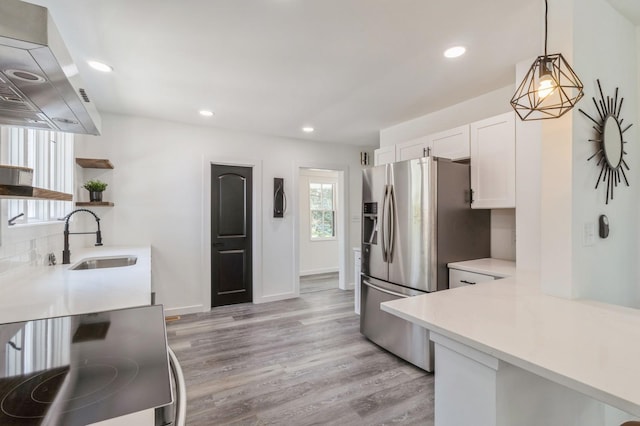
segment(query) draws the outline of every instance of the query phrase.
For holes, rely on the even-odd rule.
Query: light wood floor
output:
[[[188,396],[187,425],[307,425],[316,424],[371,425],[386,424],[433,425],[433,376],[393,356],[362,337],[359,332],[359,317],[353,313],[353,291],[331,290],[307,292],[296,299],[257,305],[247,304],[218,307],[208,313],[185,316],[167,324],[169,343],[179,359],[185,374]]]
[[[312,292],[329,290],[336,289],[340,286],[338,282],[339,276],[337,272],[333,273],[320,274],[304,276],[300,278],[300,293],[304,294]]]

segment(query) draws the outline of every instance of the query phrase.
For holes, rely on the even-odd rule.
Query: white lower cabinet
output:
[[[471,272],[455,269],[449,269],[449,288],[454,288],[461,287],[469,285],[473,285],[484,282],[496,280],[494,276]]]
[[[602,403],[570,389],[458,342],[439,334],[431,332],[431,339],[434,343],[435,351],[435,426],[467,425],[482,426],[528,426],[551,425],[609,426],[614,424],[603,421],[604,409]]]
[[[361,248],[353,248],[354,256],[354,309],[356,314],[360,315],[360,303],[361,295],[360,297],[361,283]]]

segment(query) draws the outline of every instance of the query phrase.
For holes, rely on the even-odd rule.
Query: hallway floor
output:
[[[336,271],[335,273],[318,274],[314,275],[300,276],[300,293],[303,294],[319,291],[331,290],[339,288],[339,275]]]
[[[343,291],[336,288],[318,289],[322,281],[325,286],[331,278],[316,279],[302,294],[300,298],[257,305],[246,304],[218,307],[207,313],[189,315],[167,324],[169,343],[180,361],[186,378],[188,399],[187,425],[303,425],[320,424],[365,425],[400,424],[407,425],[433,425],[433,376],[397,358],[368,341],[359,332],[359,317],[353,313],[353,291]]]

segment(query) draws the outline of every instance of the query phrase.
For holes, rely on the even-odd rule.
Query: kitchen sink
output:
[[[88,258],[83,260],[69,269],[73,270],[81,270],[94,269],[109,268],[131,266],[136,264],[137,260],[136,256],[128,255],[130,256],[99,257],[101,258]]]

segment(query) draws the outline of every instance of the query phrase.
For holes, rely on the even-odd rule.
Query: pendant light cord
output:
[[[544,53],[545,59],[547,56],[547,37],[548,17],[548,4],[547,0],[545,0],[545,18],[544,45]]]

